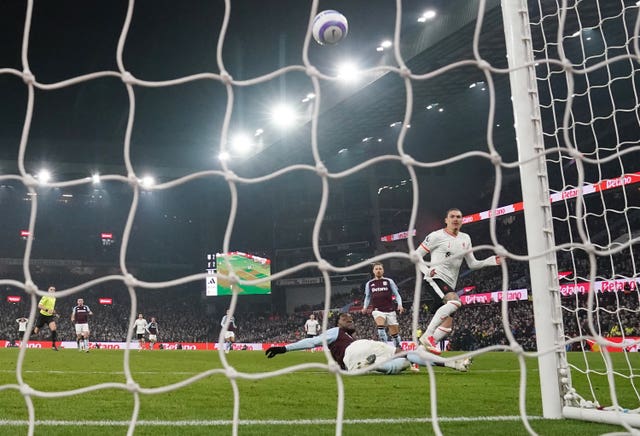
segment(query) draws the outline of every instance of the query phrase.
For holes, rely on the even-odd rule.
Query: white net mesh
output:
[[[341,171],[331,171],[325,166],[319,146],[321,104],[326,96],[324,87],[336,83],[339,77],[320,72],[309,60],[310,24],[304,41],[301,65],[290,65],[247,80],[235,80],[227,71],[223,54],[225,32],[235,11],[230,0],[225,1],[216,54],[217,73],[199,73],[162,81],[146,80],[130,74],[124,56],[130,26],[135,15],[135,2],[130,0],[116,49],[117,70],[103,70],[48,83],[41,82],[31,71],[29,41],[34,1],[27,1],[20,69],[0,67],[0,75],[20,78],[25,83],[27,103],[17,163],[18,174],[0,174],[0,181],[16,181],[25,186],[31,196],[28,236],[23,260],[24,280],[2,279],[0,284],[22,288],[31,299],[30,328],[35,317],[37,301],[45,293],[34,284],[31,260],[39,201],[36,190],[44,184],[27,168],[26,160],[36,95],[92,81],[120,79],[129,99],[122,153],[126,174],[103,174],[100,180],[120,184],[131,190],[131,204],[123,231],[117,271],[59,292],[60,299],[112,280],[126,285],[131,299],[130,323],[138,312],[138,291],[204,281],[205,273],[159,282],[146,282],[131,272],[126,259],[142,192],[175,189],[199,179],[221,179],[228,187],[231,208],[224,232],[222,251],[229,252],[239,205],[238,190],[240,186],[266,184],[288,173],[302,172],[318,179],[322,191],[310,236],[314,260],[277,272],[269,280],[285,278],[309,267],[318,271],[325,283],[325,310],[331,309],[331,272],[354,272],[373,261],[399,260],[418,263],[418,259],[407,254],[416,248],[411,237],[405,250],[385,253],[350,266],[332,265],[321,256],[320,234],[332,184],[376,165],[402,165],[413,187],[408,231],[416,228],[421,188],[417,171],[453,166],[469,158],[491,169],[495,179],[491,209],[497,209],[504,170],[519,167],[516,159],[501,161],[502,152],[494,143],[496,93],[496,79],[503,82],[509,71],[495,61],[496,54],[481,51],[483,26],[488,3],[494,9],[490,19],[496,20],[496,2],[480,1],[473,39],[464,43],[473,48],[473,57],[437,67],[426,66],[424,72],[414,73],[407,65],[408,54],[400,50],[403,2],[397,0],[393,57],[397,66],[384,66],[366,71],[371,80],[386,75],[401,83],[406,97],[394,115],[401,114],[401,128],[392,150]],[[625,341],[629,327],[637,328],[638,306],[637,280],[638,202],[638,110],[637,87],[638,41],[637,6],[632,2],[557,2],[531,2],[534,56],[538,64],[540,101],[545,147],[549,150],[549,187],[553,195],[588,186],[576,194],[565,195],[553,206],[559,269],[569,271],[562,291],[569,295],[562,299],[568,341],[556,345],[575,345],[586,351],[591,345],[621,347],[602,340],[616,327]],[[146,187],[132,157],[132,137],[137,122],[136,95],[141,89],[169,87],[207,79],[225,88],[227,103],[219,139],[223,151],[228,149],[231,121],[236,96],[246,87],[275,80],[289,73],[306,74],[315,95],[310,113],[309,143],[313,164],[286,162],[276,171],[254,177],[238,177],[223,160],[222,169],[191,173],[164,183]],[[415,112],[414,89],[467,69],[473,69],[474,84],[481,80],[489,96],[486,129],[476,142],[487,143],[473,151],[444,157],[440,153],[418,160],[405,150],[405,140]],[[263,374],[237,372],[219,351],[224,368],[210,370],[176,383],[154,388],[141,388],[131,370],[129,348],[124,353],[125,383],[101,383],[71,391],[55,392],[30,389],[22,375],[27,349],[20,349],[16,370],[17,385],[0,385],[1,390],[16,389],[22,394],[29,410],[29,434],[34,434],[36,418],[33,398],[59,398],[105,389],[129,391],[135,400],[127,432],[132,435],[137,426],[141,394],[155,394],[177,390],[217,373],[228,377],[233,393],[233,435],[238,433],[242,401],[237,379],[263,379],[306,369],[319,369],[337,374],[336,434],[343,433],[345,398],[342,373],[324,348],[328,364],[307,364]],[[638,395],[633,356],[624,348],[638,345],[636,340],[623,345],[626,368],[613,368],[606,352],[602,353],[606,369],[592,368],[585,357],[584,363],[572,363],[571,368],[586,376],[590,392],[574,392],[568,376],[562,373],[567,403],[590,406],[623,406],[614,395],[619,386],[611,385],[611,397],[599,399],[591,381],[595,377],[620,377],[635,395],[625,397],[637,405]],[[519,314],[504,300],[501,319],[508,342],[476,350],[472,356],[496,350],[514,351],[526,376],[525,352],[511,334],[508,313]],[[430,366],[431,417],[434,432],[441,434],[437,409],[437,386]],[[529,258],[502,252],[493,216],[490,229],[491,244],[476,246],[521,260]],[[569,290],[582,286],[603,287],[605,282],[621,292],[580,294]],[[49,183],[53,189],[91,184],[93,179],[84,177]],[[527,385],[519,386],[520,413],[527,432],[535,433],[528,422],[525,405]],[[419,302],[422,282],[417,266],[414,300]],[[503,290],[510,289],[508,264],[503,266]],[[306,14],[310,22],[320,8],[315,0]],[[412,332],[418,327],[418,305],[414,306]],[[235,311],[238,294],[231,299],[230,310]],[[128,329],[127,343],[131,342],[134,330]],[[433,101],[428,110],[443,108]],[[227,279],[239,282],[234,272]],[[325,317],[322,330],[329,328]]]
[[[606,369],[592,367],[586,358],[572,366],[573,371],[586,376],[588,387],[581,402],[595,407],[635,409],[638,403],[637,372],[631,353],[637,351],[638,285],[638,228],[640,216],[638,208],[638,161],[637,154],[639,121],[637,43],[637,5],[633,2],[569,2],[565,10],[560,2],[536,2],[531,9],[535,59],[539,61],[558,58],[567,63],[563,65],[540,62],[537,68],[545,147],[549,149],[567,147],[566,152],[548,155],[549,183],[553,205],[556,243],[562,246],[558,255],[565,332],[571,348],[588,352],[606,349],[625,353],[624,367],[611,367],[607,357],[602,355]],[[592,382],[595,377],[603,377],[615,373],[617,389],[628,393],[623,402],[612,393],[598,393]],[[612,343],[595,342],[594,335],[616,343],[618,347],[611,347]],[[584,341],[572,341],[586,336],[592,337]]]

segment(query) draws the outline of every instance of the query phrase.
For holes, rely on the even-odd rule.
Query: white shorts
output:
[[[224,336],[225,341],[226,339],[235,340],[235,333],[231,331],[227,331]]]
[[[380,317],[385,319],[385,325],[398,325],[397,316],[396,312],[395,311],[389,312],[382,312],[377,310],[373,310],[372,313],[373,319],[380,318]]]
[[[149,337],[148,338],[150,342],[156,342],[157,340],[157,335],[149,334]]]
[[[88,323],[84,323],[80,324],[75,324],[75,330],[77,334],[86,333],[84,332],[88,333],[89,331],[89,327]]]
[[[395,347],[384,342],[365,339],[355,341],[348,346],[345,351],[344,362],[345,366],[349,371],[363,368],[367,366],[367,357],[373,354],[376,354],[376,363],[389,360],[393,358],[396,350]]]

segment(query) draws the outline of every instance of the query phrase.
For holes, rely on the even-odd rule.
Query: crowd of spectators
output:
[[[200,291],[190,291],[186,289],[176,289],[171,292],[151,291],[138,291],[137,296],[137,311],[149,319],[153,316],[158,320],[160,331],[160,340],[175,342],[203,342],[212,340],[216,331],[219,331],[219,319],[215,326],[206,315],[206,305],[200,304],[201,298]],[[58,332],[59,340],[71,340],[75,338],[75,331],[70,319],[72,309],[75,305],[77,298],[83,298],[94,314],[89,320],[92,341],[120,342],[125,340],[130,324],[137,314],[131,314],[131,299],[126,289],[113,288],[107,291],[87,290],[71,296],[57,299],[56,305]],[[0,339],[16,339],[17,327],[16,319],[22,316],[28,317],[30,308],[29,299],[25,297],[21,303],[0,302]],[[112,301],[108,304],[100,304],[99,299],[108,296]],[[56,283],[59,290],[64,288],[64,284]],[[44,336],[49,333],[45,328]]]
[[[220,329],[220,317],[206,312],[204,304],[199,304],[200,297],[196,291],[190,296],[184,292],[160,296],[143,292],[138,297],[138,306],[147,318],[156,317],[160,326],[159,340],[170,342],[217,342]],[[450,346],[452,350],[473,350],[496,344],[508,344],[501,316],[501,304],[464,305],[456,314]],[[310,313],[315,313],[321,323],[325,315],[323,310],[317,309],[312,311],[306,310],[288,314],[241,312],[236,313],[238,342],[291,342],[304,338],[303,326]],[[637,321],[640,308],[638,294],[635,289],[622,292],[599,293],[595,301],[592,313],[597,332],[605,336],[640,336],[640,330]],[[92,341],[124,341],[132,316],[127,292],[123,291],[111,305],[99,305],[90,290],[83,297],[94,313],[90,321]],[[536,341],[532,302],[527,300],[508,303],[509,327],[517,342],[526,350],[536,350]],[[589,334],[586,295],[562,298],[565,337],[569,338]],[[16,304],[1,302],[0,307],[0,339],[18,339],[18,326],[15,319],[29,314],[29,304],[24,301]],[[72,340],[75,336],[70,316],[76,298],[60,298],[56,307],[61,316],[58,322],[59,340]],[[371,315],[363,315],[356,309],[352,314],[358,329],[357,337],[375,339],[376,333]],[[413,338],[411,310],[400,316],[401,336],[405,341]],[[420,301],[418,328],[424,328],[430,320],[428,301]],[[329,327],[334,326],[334,318],[343,308],[332,303],[333,310],[327,313]],[[349,301],[360,294],[355,288],[352,293],[345,294],[335,302]],[[410,310],[412,302],[404,306]]]
[[[169,289],[136,291],[136,312],[141,312],[148,319],[155,316],[160,326],[159,340],[170,342],[218,342],[224,309],[217,307],[198,290],[185,286]],[[250,311],[239,307],[236,316],[238,342],[292,342],[304,337],[303,326],[310,313],[314,313],[320,322],[328,315],[328,327],[333,326],[335,315],[341,311],[351,311],[358,326],[358,337],[376,339],[374,322],[369,315],[363,315],[358,312],[364,296],[363,289],[356,286],[346,293],[333,296],[330,306],[332,310],[325,314],[324,303],[299,306],[293,313],[277,313],[268,308],[263,312]],[[634,259],[640,259],[640,248],[637,244],[609,256],[596,256],[597,281],[634,277],[637,286],[614,292],[597,293],[592,313],[596,331],[603,336],[640,336],[638,293],[637,288],[639,266]],[[60,340],[73,340],[75,335],[69,316],[77,298],[82,297],[94,313],[90,323],[92,341],[125,341],[131,322],[138,313],[131,313],[131,297],[125,286],[102,286],[102,290],[90,289],[69,297],[59,298],[56,308],[60,315],[58,333]],[[501,304],[464,305],[456,314],[450,345],[454,350],[471,350],[498,344],[507,344],[501,313]],[[429,300],[415,301],[416,274],[414,266],[407,262],[403,268],[389,271],[388,275],[398,283],[407,313],[399,317],[402,338],[409,341],[413,336],[410,308],[416,303],[420,307],[418,328],[425,328],[430,319]],[[534,317],[530,294],[529,300],[509,302],[508,307],[508,327],[518,343],[526,350],[534,350],[536,346]],[[565,334],[567,338],[589,335],[587,301],[584,295],[574,295],[561,298]],[[499,269],[488,268],[475,271],[461,270],[457,288],[473,287],[470,293],[483,293],[503,290],[502,275]],[[558,271],[571,271],[560,283],[574,283],[589,280],[590,260],[585,251],[575,250],[568,252],[558,250]],[[0,302],[0,339],[17,339],[17,318],[29,315],[30,299],[25,295],[20,303]],[[506,289],[530,288],[528,262],[508,259]],[[526,253],[524,237],[499,240],[510,253]],[[504,234],[524,234],[522,219],[511,217],[502,224]],[[475,247],[491,242],[487,232],[479,232],[473,235]],[[611,223],[605,235],[593,234],[595,244],[601,238],[611,239],[611,230],[617,227]],[[107,296],[113,299],[110,305],[99,305],[98,298]],[[486,249],[475,253],[478,259],[494,254]],[[73,285],[51,280],[60,290]],[[637,214],[629,220],[635,225],[639,224]],[[623,230],[629,226],[625,220],[619,227]]]

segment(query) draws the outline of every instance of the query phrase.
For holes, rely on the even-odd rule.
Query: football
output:
[[[348,30],[348,22],[345,16],[334,10],[326,10],[317,14],[313,21],[312,32],[314,38],[320,45],[332,45],[336,44],[346,37]]]

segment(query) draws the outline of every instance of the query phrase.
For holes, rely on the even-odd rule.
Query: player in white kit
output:
[[[489,266],[496,266],[501,264],[501,258],[497,256],[492,256],[481,261],[477,260],[472,251],[472,245],[470,236],[460,231],[462,224],[462,213],[458,208],[448,209],[445,220],[446,227],[428,234],[415,252],[423,258],[426,254],[430,254],[431,269],[423,265],[424,278],[427,283],[426,290],[434,297],[436,304],[432,306],[433,317],[425,332],[420,338],[420,342],[429,351],[438,355],[442,353],[436,345],[449,335],[452,329],[453,321],[452,315],[461,307],[461,302],[455,290],[459,272],[463,259],[467,262],[470,269],[474,270]]]

